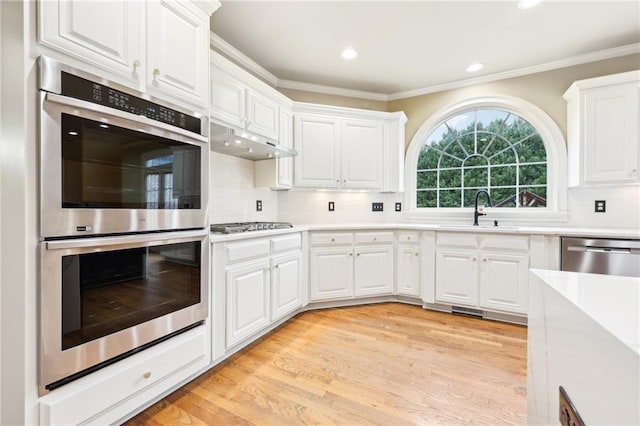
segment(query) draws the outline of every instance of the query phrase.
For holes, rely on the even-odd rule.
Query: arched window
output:
[[[537,215],[564,211],[566,204],[566,148],[560,131],[552,120],[542,110],[522,100],[506,97],[472,99],[458,103],[437,113],[423,124],[414,137],[407,151],[406,162],[407,201],[413,213],[428,214],[446,211],[449,216],[453,209],[473,208],[476,193],[483,189],[490,193],[493,207],[505,212],[538,211]]]
[[[501,110],[479,109],[458,114],[448,119],[431,133],[422,147],[417,164],[417,207],[468,207],[474,205],[474,197],[478,190],[485,189],[490,193],[494,207],[546,207],[546,190],[547,172],[546,149],[539,134],[531,124],[515,114]]]

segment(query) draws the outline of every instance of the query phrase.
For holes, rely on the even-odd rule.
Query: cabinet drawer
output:
[[[269,256],[270,248],[270,244],[269,239],[263,238],[261,239],[252,239],[228,243],[225,245],[226,257],[226,263],[231,263]]]
[[[394,239],[394,235],[392,231],[386,231],[382,232],[359,232],[355,234],[355,244],[368,244],[389,243],[393,243]]]
[[[420,233],[417,231],[399,231],[397,234],[397,239],[398,243],[416,243],[420,241]]]
[[[353,233],[311,233],[310,236],[310,245],[349,245],[353,243]]]
[[[165,342],[103,369],[54,391],[40,399],[40,424],[45,425],[91,423],[103,423],[95,420],[99,417],[109,424],[126,413],[109,413],[110,409],[127,405],[149,388],[157,388],[157,395],[167,390],[160,386],[172,386],[170,377],[182,376],[183,371],[189,370],[189,375],[206,366],[211,361],[207,356],[207,327],[202,326],[170,339]],[[179,378],[183,381],[187,376]],[[138,405],[145,401],[137,401]],[[113,419],[105,420],[116,415]],[[192,366],[197,368],[194,372]]]
[[[526,236],[511,236],[498,235],[492,236],[483,237],[480,241],[480,249],[499,249],[503,250],[528,252],[529,246],[529,238]]]
[[[275,237],[271,237],[271,253],[274,254],[295,250],[301,250],[301,235],[298,233],[294,233]]]

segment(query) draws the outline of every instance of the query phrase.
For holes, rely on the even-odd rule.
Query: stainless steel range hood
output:
[[[220,153],[255,161],[268,159],[290,157],[297,155],[297,151],[279,145],[265,138],[245,131],[241,129],[225,126],[212,122],[210,131],[211,150]]]

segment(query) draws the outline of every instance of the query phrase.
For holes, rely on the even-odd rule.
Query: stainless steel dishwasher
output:
[[[597,238],[587,238],[561,237],[561,270],[569,271],[640,277],[640,240],[603,239]]]

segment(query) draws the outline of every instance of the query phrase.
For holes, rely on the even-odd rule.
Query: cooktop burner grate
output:
[[[292,223],[284,222],[241,222],[237,223],[212,224],[210,228],[212,232],[228,234],[231,233],[245,232],[278,229],[284,229],[293,227]]]

